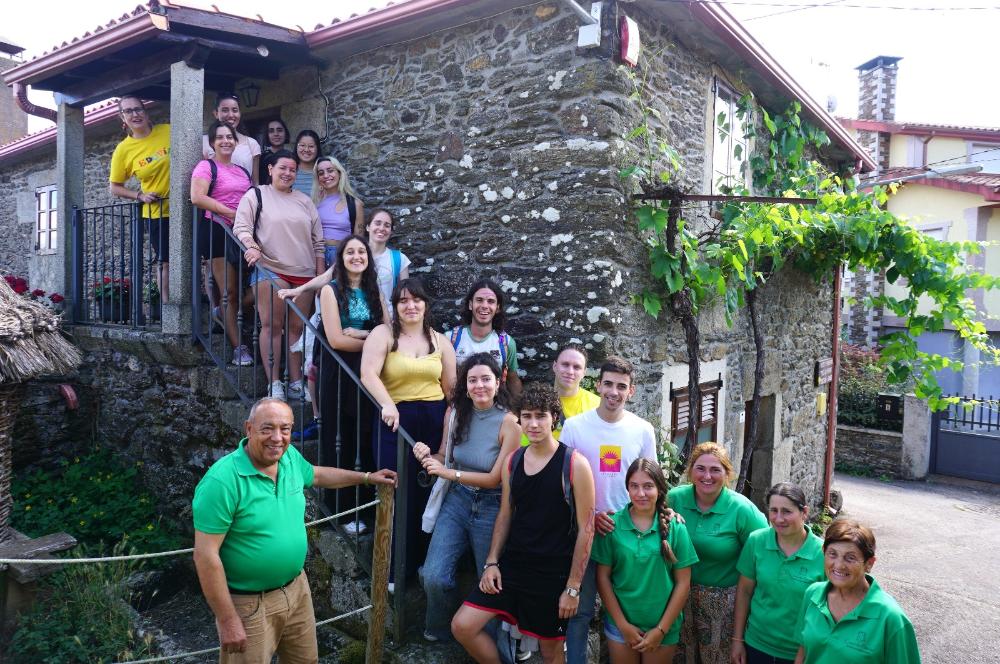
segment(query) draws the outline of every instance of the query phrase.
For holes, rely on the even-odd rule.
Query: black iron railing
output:
[[[159,325],[161,311],[161,264],[153,247],[167,247],[167,227],[158,220],[141,217],[141,203],[125,203],[88,208],[73,208],[73,244],[72,289],[74,306],[72,316],[74,322],[139,328]]]
[[[987,396],[971,394],[973,395],[949,395],[958,397],[962,400],[957,403],[948,405],[946,409],[935,414],[942,428],[953,430],[978,433],[983,432],[1000,431],[1000,402],[991,395]]]
[[[233,390],[247,406],[276,389],[275,381],[287,396],[294,379],[302,380],[303,390],[294,398],[286,398],[297,416],[293,444],[318,464],[358,470],[372,470],[392,465],[380,456],[381,430],[376,419],[382,408],[364,387],[351,363],[331,347],[316,319],[310,317],[313,301],[308,299],[305,310],[288,299],[277,308],[277,291],[271,279],[250,284],[253,269],[243,262],[244,247],[227,226],[205,219],[203,211],[196,208],[193,216],[192,303],[193,337],[203,347]],[[400,471],[395,496],[393,559],[394,585],[394,637],[398,644],[405,631],[407,550],[406,515],[408,485],[412,480],[405,471],[414,439],[400,427],[396,452],[395,467]],[[366,487],[319,492],[321,510],[330,515],[370,501]],[[370,539],[359,532],[363,518],[357,513],[351,522],[336,524],[343,537],[352,544],[358,563],[367,570],[370,560]],[[199,224],[212,224],[224,231],[206,232]],[[365,446],[374,450],[366,463]],[[307,388],[310,373],[316,378]],[[351,412],[345,412],[341,405],[347,403]],[[315,453],[305,449],[315,443]],[[248,355],[253,364],[245,364]]]

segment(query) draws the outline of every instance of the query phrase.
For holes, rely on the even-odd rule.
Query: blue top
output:
[[[339,314],[342,329],[351,328],[361,330],[371,328],[369,324],[372,320],[373,316],[366,299],[364,293],[361,288],[352,288],[347,291],[348,307],[340,307]]]
[[[299,168],[297,171],[295,180],[292,187],[293,190],[303,193],[311,199],[314,177],[311,170]]]

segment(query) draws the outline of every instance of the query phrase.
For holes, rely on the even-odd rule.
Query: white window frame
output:
[[[731,185],[742,185],[749,186],[746,177],[750,146],[744,136],[743,122],[737,117],[737,107],[741,94],[715,77],[712,122],[711,189],[712,194],[722,193],[719,181],[724,180]],[[724,139],[720,136],[719,115],[724,112],[729,125],[728,136]],[[736,157],[736,146],[740,146],[740,156]]]
[[[35,188],[34,243],[36,253],[43,255],[56,253],[58,249],[58,241],[59,229],[57,199],[58,190],[56,184]]]

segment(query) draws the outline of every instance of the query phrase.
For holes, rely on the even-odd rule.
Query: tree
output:
[[[917,337],[925,331],[940,331],[950,324],[962,339],[975,346],[987,363],[1000,364],[1000,351],[992,343],[967,291],[1000,288],[1000,279],[971,270],[965,258],[982,250],[976,242],[945,242],[925,235],[883,208],[895,185],[860,191],[851,177],[841,177],[810,156],[830,142],[825,133],[801,121],[797,101],[774,117],[747,95],[740,100],[737,111],[747,139],[755,139],[756,148],[747,163],[754,194],[789,199],[788,203],[727,202],[706,229],[696,229],[680,217],[684,193],[669,186],[679,168],[675,152],[656,136],[660,114],[646,102],[646,80],[630,73],[635,90],[631,98],[640,112],[640,122],[626,137],[637,142],[641,155],[640,163],[622,170],[620,176],[633,182],[645,200],[636,208],[637,228],[647,236],[653,286],[636,297],[650,316],[658,317],[667,302],[684,329],[689,363],[689,429],[681,455],[684,459],[694,443],[700,418],[698,313],[708,306],[723,306],[730,327],[745,308],[755,348],[754,389],[747,421],[749,445],[744,451],[737,488],[742,491],[756,435],[764,373],[764,350],[759,291],[775,273],[789,265],[821,281],[842,268],[884,271],[890,284],[903,277],[909,285],[906,297],[882,296],[866,299],[866,306],[884,307],[908,322],[906,329],[883,337],[880,359],[892,384],[913,381],[915,395],[926,400],[931,410],[939,410],[959,399],[944,396],[934,373],[948,367],[961,372],[962,362],[917,349]],[[736,196],[749,196],[750,186],[730,183],[723,191]],[[724,138],[730,130],[730,120],[721,114],[717,123]],[[918,311],[921,298],[932,305],[929,314]]]

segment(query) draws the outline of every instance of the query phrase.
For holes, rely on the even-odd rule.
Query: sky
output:
[[[996,49],[996,28],[1000,23],[1000,9],[994,0],[735,0],[723,3],[796,80],[823,106],[831,95],[837,99],[836,115],[855,117],[857,105],[857,66],[878,55],[900,56],[896,119],[902,121],[1000,127],[1000,86],[990,83]],[[44,21],[31,2],[6,2],[0,35],[26,48],[26,56],[36,55],[135,8],[137,3],[120,0],[46,0]],[[310,30],[321,24],[387,4],[386,0],[335,0],[323,3],[267,0],[181,0],[184,5],[206,8],[216,5],[222,10],[244,15],[260,15],[268,22]],[[51,96],[33,92],[31,100],[53,107]],[[47,127],[46,121],[31,117],[31,131]],[[970,7],[991,7],[975,11]]]

